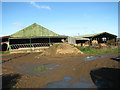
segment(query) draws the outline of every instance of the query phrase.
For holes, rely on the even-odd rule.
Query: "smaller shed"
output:
[[[4,37],[0,37],[0,41],[3,42],[8,42],[8,39],[11,37],[9,36],[2,36]]]
[[[0,37],[0,51],[4,51],[8,50],[9,46],[9,41],[8,43],[10,36],[2,36],[4,37]],[[2,47],[2,48],[1,49],[1,47]]]
[[[101,32],[103,33],[90,34],[86,35],[78,36],[77,37],[87,38],[90,39],[90,43],[92,44],[93,39],[95,42],[95,40],[99,43],[97,44],[102,43],[107,43],[111,42],[116,43],[116,40],[117,36],[113,34],[106,32]]]

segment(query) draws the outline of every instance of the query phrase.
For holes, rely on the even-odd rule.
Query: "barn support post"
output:
[[[32,51],[31,46],[31,37],[30,40],[30,48]]]
[[[88,42],[88,43],[90,47],[90,39]]]
[[[92,48],[92,38],[90,38],[90,45]]]
[[[69,43],[69,38],[67,36],[67,43]]]
[[[116,36],[115,38],[115,47],[116,45]]]
[[[11,51],[10,40],[11,39],[8,39],[9,47],[9,54]]]
[[[50,45],[51,40],[50,42],[50,36],[49,39],[49,48],[51,44]]]

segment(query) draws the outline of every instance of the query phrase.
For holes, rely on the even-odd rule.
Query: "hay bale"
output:
[[[107,45],[103,43],[99,44],[103,47],[107,47]]]
[[[78,44],[76,45],[78,46],[82,46],[82,44],[80,43]]]

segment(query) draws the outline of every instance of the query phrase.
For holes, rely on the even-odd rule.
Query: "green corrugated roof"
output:
[[[74,37],[93,37],[104,33],[108,33],[107,32],[103,32],[101,33],[97,33],[84,35],[76,36]],[[110,35],[117,36],[113,34],[112,34]],[[108,34],[110,34],[109,32]]]
[[[47,36],[59,36],[59,35],[51,31],[44,27],[42,27],[42,26],[35,23],[31,25],[15,33],[10,36],[11,37],[34,37]]]
[[[102,33],[97,33],[93,34],[89,34],[85,35],[75,36],[76,37],[90,37],[101,34]]]

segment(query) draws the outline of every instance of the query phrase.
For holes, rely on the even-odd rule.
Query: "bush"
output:
[[[87,47],[79,46],[74,46],[79,49],[79,50],[85,52],[83,51],[87,51],[91,50],[91,47]]]

